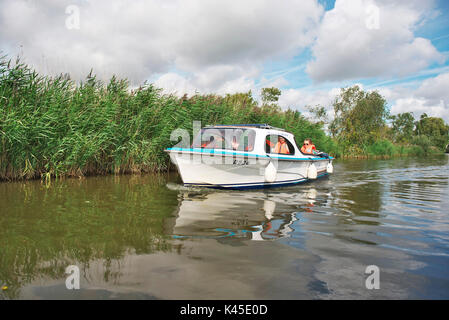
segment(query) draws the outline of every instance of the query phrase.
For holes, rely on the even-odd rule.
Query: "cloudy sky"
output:
[[[411,111],[418,117],[422,112],[449,120],[449,1],[397,0],[247,0],[243,1],[223,0],[91,0],[52,1],[48,0],[0,0],[0,50],[3,55],[21,55],[26,62],[45,74],[71,73],[73,79],[83,79],[92,68],[99,77],[106,79],[115,74],[129,79],[134,87],[146,80],[164,88],[166,92],[187,93],[231,93],[251,90],[257,94],[261,88],[275,86],[282,90],[280,105],[304,111],[304,105],[322,105],[329,108],[340,88],[357,84],[368,90],[377,90],[386,97],[392,113]]]

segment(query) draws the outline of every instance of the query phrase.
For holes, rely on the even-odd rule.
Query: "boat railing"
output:
[[[237,127],[245,127],[263,129],[270,129],[282,131],[286,131],[284,129],[280,128],[274,127],[268,124],[233,124],[227,125],[219,124],[217,125],[208,125],[204,127],[207,128],[218,128]]]

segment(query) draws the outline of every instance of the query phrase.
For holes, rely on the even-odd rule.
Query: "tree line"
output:
[[[397,154],[421,154],[444,152],[449,141],[449,127],[442,118],[430,117],[425,113],[421,115],[419,120],[416,120],[412,112],[405,112],[394,115],[390,115],[386,99],[376,91],[365,92],[358,86],[343,88],[333,103],[334,119],[329,123],[329,130],[332,137],[337,143],[339,153],[346,156],[357,155],[384,155],[391,156]]]

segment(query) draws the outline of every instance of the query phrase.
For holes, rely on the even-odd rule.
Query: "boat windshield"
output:
[[[193,148],[216,149],[222,149],[242,151],[252,151],[254,148],[255,137],[256,135],[254,130],[241,128],[203,128],[197,136],[196,136],[192,145]]]

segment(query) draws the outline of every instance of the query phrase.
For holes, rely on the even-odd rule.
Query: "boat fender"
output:
[[[270,162],[265,169],[265,175],[264,173],[265,182],[274,182],[276,179],[277,172],[276,168],[271,161]]]
[[[307,178],[310,179],[316,179],[317,177],[317,171],[316,166],[312,163],[311,163],[308,168],[307,171]]]
[[[333,173],[333,166],[331,162],[329,162],[327,166],[327,173]]]

